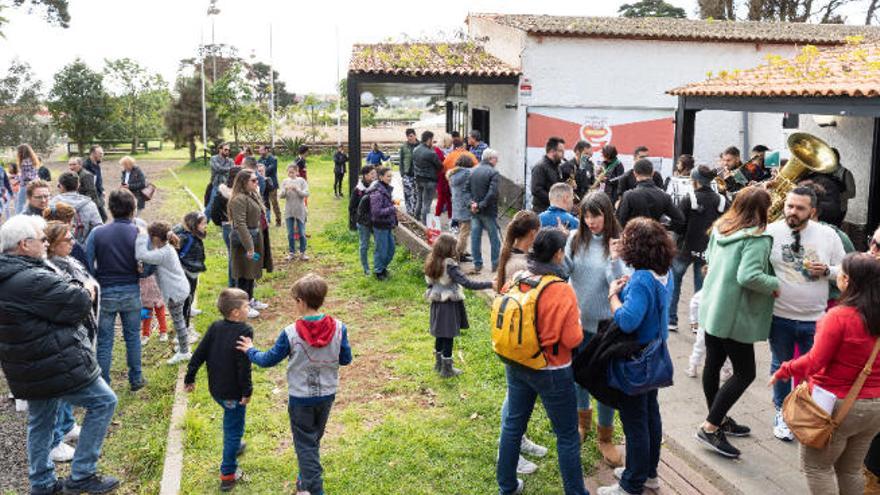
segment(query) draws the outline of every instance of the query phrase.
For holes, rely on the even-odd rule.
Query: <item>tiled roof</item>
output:
[[[799,55],[790,59],[784,59],[778,56],[769,56],[766,64],[747,70],[724,71],[705,80],[670,90],[668,94],[688,96],[803,96],[816,97],[829,96],[880,97],[880,42],[853,42],[844,46],[821,48],[810,46],[804,47]]]
[[[668,18],[584,17],[537,15],[519,15],[476,13],[469,16],[490,19],[497,23],[527,32],[532,35],[548,36],[646,39],[686,41],[708,41],[816,44],[842,44],[846,36],[861,35],[880,40],[880,27],[831,24],[818,24],[771,22],[700,20]]]
[[[497,58],[487,53],[480,45],[470,42],[460,43],[391,43],[354,45],[349,70],[353,74],[384,74],[414,76],[466,76],[489,77],[518,76],[520,71],[506,64]]]

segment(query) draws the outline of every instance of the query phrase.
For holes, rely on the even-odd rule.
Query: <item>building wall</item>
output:
[[[525,47],[527,36],[523,31],[504,26],[480,17],[469,17],[467,20],[469,37],[483,44],[486,51],[513,67],[520,68],[522,51]]]
[[[479,108],[489,110],[490,126],[490,135],[489,146],[499,152],[500,156],[497,167],[500,173],[506,178],[502,193],[502,200],[506,205],[514,201],[520,192],[511,187],[513,182],[512,178],[522,177],[523,164],[522,151],[518,144],[522,142],[522,131],[516,106],[518,89],[512,85],[469,85],[468,90],[469,109]]]

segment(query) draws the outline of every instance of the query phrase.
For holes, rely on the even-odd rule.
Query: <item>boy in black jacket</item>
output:
[[[236,343],[240,337],[253,338],[253,329],[246,323],[249,306],[249,296],[243,291],[236,288],[224,288],[218,298],[218,308],[225,319],[212,323],[190,360],[184,382],[186,391],[191,393],[195,387],[195,377],[202,363],[207,363],[209,389],[212,397],[220,404],[224,411],[223,424],[223,455],[220,467],[220,491],[230,491],[243,474],[237,463],[237,458],[244,450],[245,444],[242,440],[244,431],[246,408],[252,394],[251,364],[247,356],[236,350]]]

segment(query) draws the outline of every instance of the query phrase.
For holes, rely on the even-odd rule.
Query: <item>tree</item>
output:
[[[192,77],[178,77],[175,86],[176,97],[172,102],[165,115],[165,123],[168,134],[176,144],[188,144],[190,161],[196,161],[196,141],[202,139],[201,76]],[[206,118],[208,141],[214,141],[219,140],[222,133],[222,127],[216,113],[213,108],[207,107],[206,112]],[[204,147],[208,143],[203,143]]]
[[[210,98],[212,106],[216,111],[224,126],[233,128],[234,143],[239,144],[239,130],[244,122],[242,107],[253,100],[252,88],[246,78],[246,70],[244,65],[236,64],[225,72],[210,89]]]
[[[42,87],[40,81],[36,80],[29,65],[14,59],[0,81],[0,130],[0,147],[12,147],[24,143],[28,143],[40,153],[46,154],[51,150],[53,134],[48,122],[40,118],[42,107],[41,97]]]
[[[105,121],[109,113],[109,98],[103,87],[103,77],[100,73],[93,71],[79,58],[62,69],[54,75],[54,84],[50,94],[49,109],[56,125],[78,144],[80,152],[84,150],[86,144],[100,135],[105,125]]]
[[[623,17],[661,17],[686,18],[686,11],[682,8],[676,7],[661,0],[642,0],[632,4],[622,4],[617,12]]]
[[[105,70],[106,80],[113,96],[112,105],[111,121],[123,136],[131,139],[131,153],[136,153],[141,139],[161,136],[163,128],[163,115],[170,99],[167,85],[161,75],[152,73],[129,58],[114,60],[105,60]]]
[[[250,71],[247,77],[253,82],[254,88],[254,97],[256,101],[262,104],[268,104],[270,100],[270,85],[274,80],[275,98],[276,109],[286,107],[294,103],[295,98],[295,94],[289,93],[286,89],[286,84],[279,80],[279,75],[278,71],[272,71],[274,78],[270,80],[270,65],[261,62],[257,62],[250,66]]]
[[[700,18],[705,19],[710,18],[720,20],[735,20],[734,0],[698,0],[698,10]]]
[[[27,4],[28,12],[32,12],[38,8],[44,10],[44,19],[51,25],[56,25],[65,28],[69,27],[70,17],[68,9],[68,0],[11,0],[11,5],[17,8]],[[6,18],[0,16],[0,29],[7,22]],[[0,1],[0,11],[4,8],[6,2]]]
[[[322,126],[328,122],[330,118],[326,111],[325,106],[314,94],[307,94],[297,107],[297,111],[305,117],[307,125],[306,136],[307,140],[311,142],[315,142],[326,137],[325,133],[318,126]]]

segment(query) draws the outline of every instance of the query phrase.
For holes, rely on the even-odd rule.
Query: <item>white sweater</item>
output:
[[[148,250],[148,234],[139,234],[136,243],[136,258],[145,263],[157,266],[156,276],[159,287],[166,302],[172,300],[179,303],[184,301],[189,295],[189,283],[179,260],[178,253],[170,243],[161,248]]]

